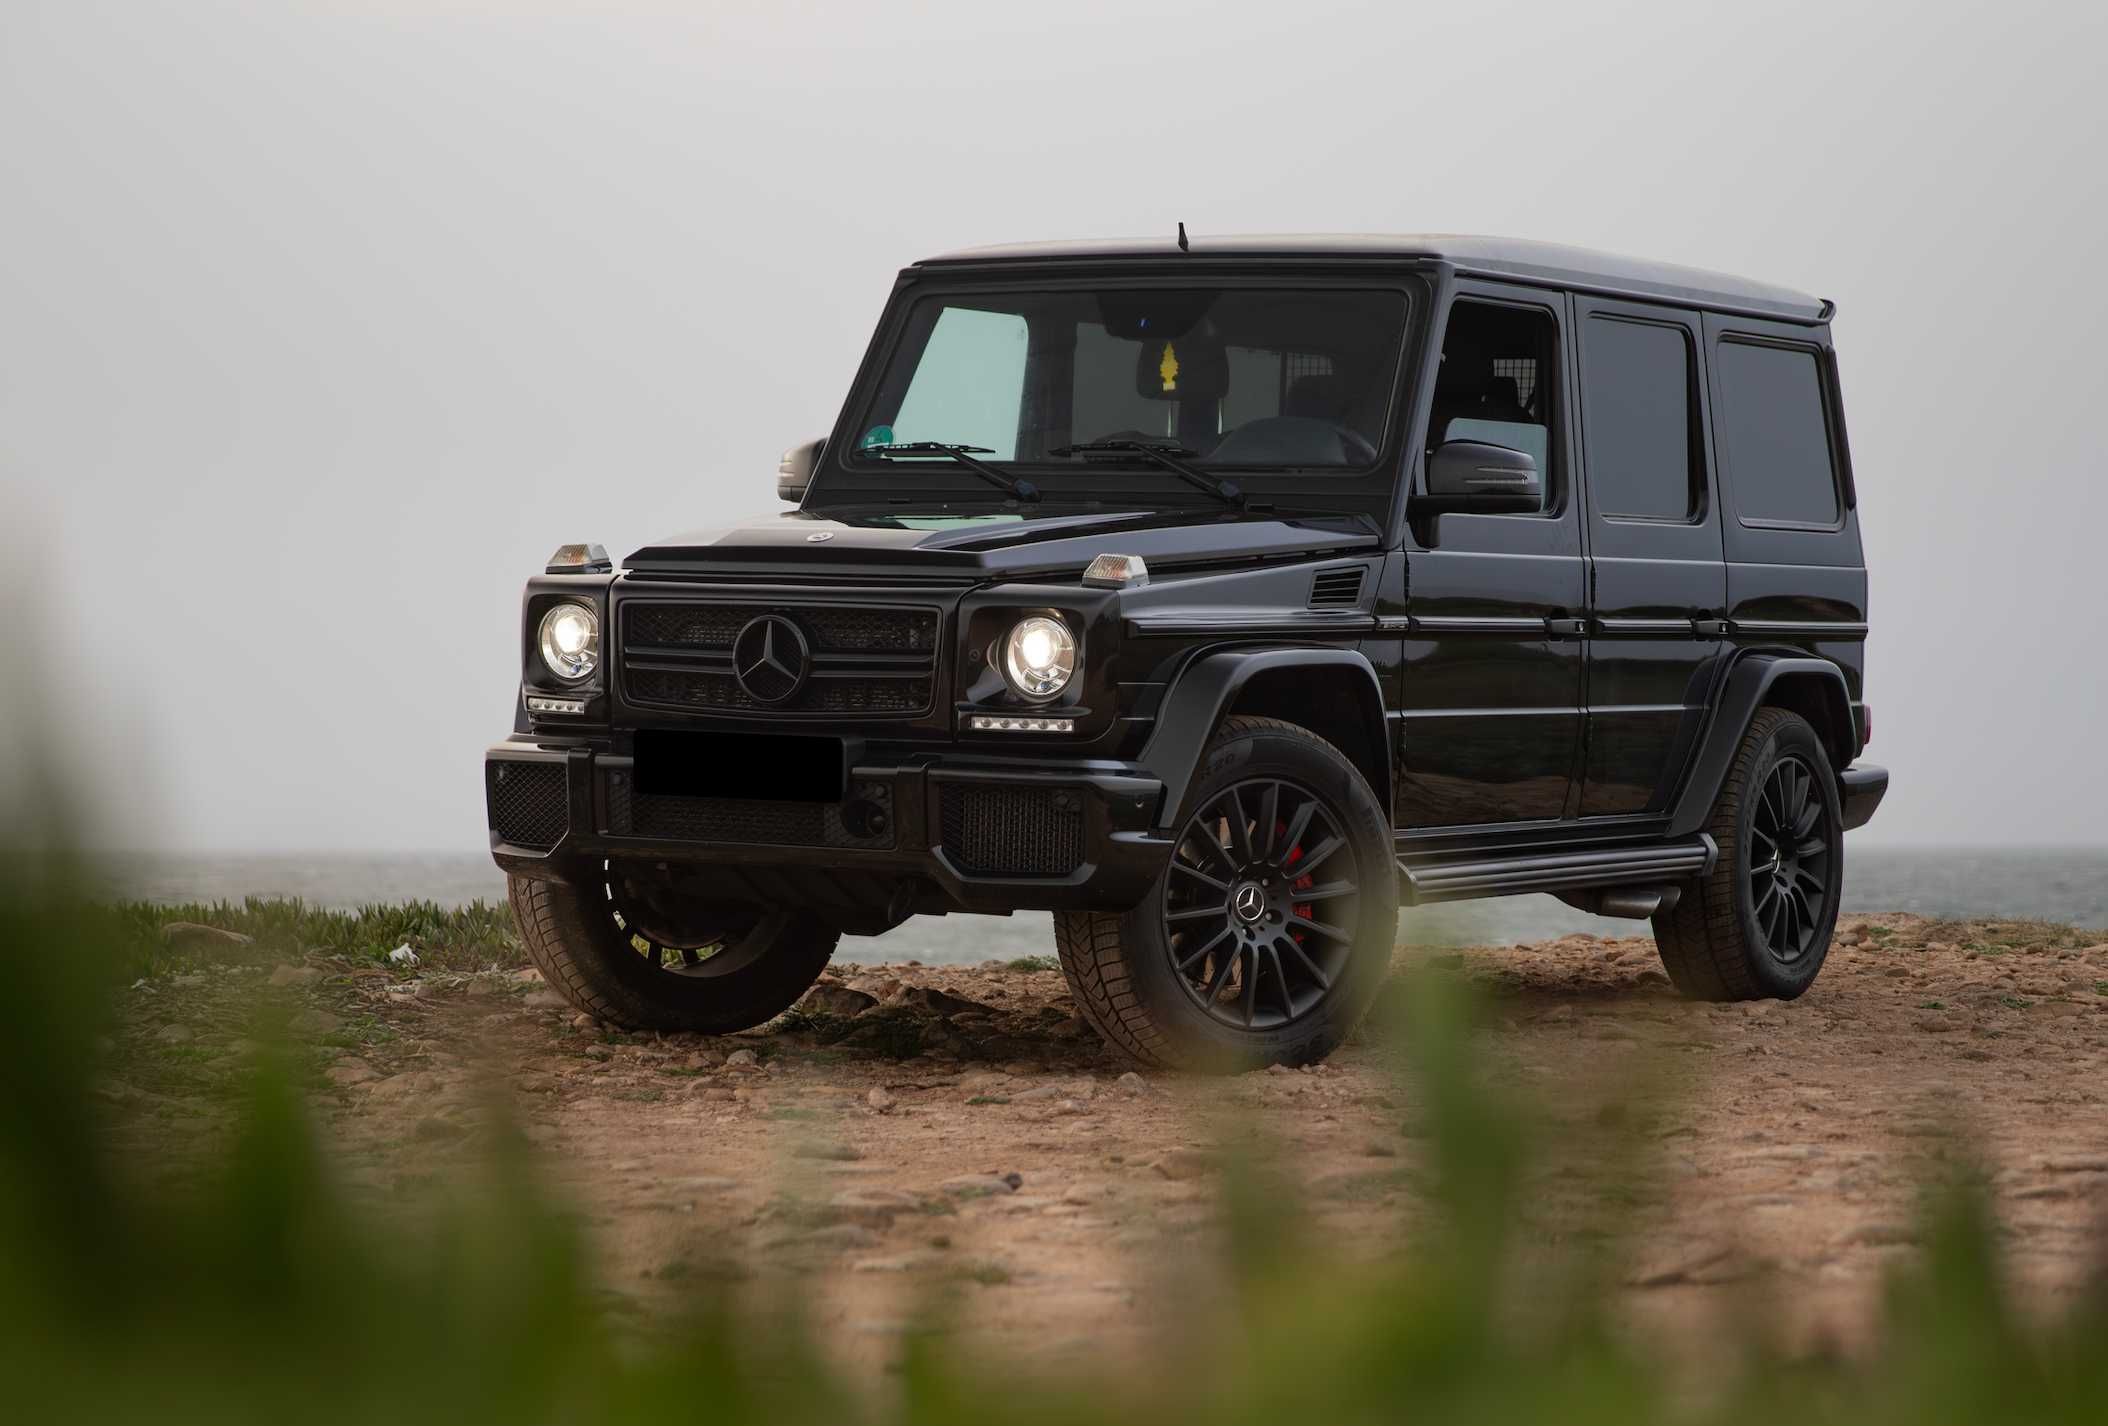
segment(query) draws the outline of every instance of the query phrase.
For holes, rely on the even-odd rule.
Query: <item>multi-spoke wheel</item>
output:
[[[1167,951],[1181,981],[1206,1013],[1225,1024],[1246,1029],[1279,1027],[1312,1010],[1331,990],[1355,941],[1357,884],[1352,849],[1338,817],[1309,789],[1281,779],[1251,779],[1226,788],[1188,820],[1170,863],[1162,920]]]
[[[1195,778],[1167,868],[1144,903],[1125,913],[1067,912],[1056,915],[1063,964],[1081,1011],[1122,1054],[1145,1063],[1223,1069],[1306,1063],[1329,1053],[1363,1015],[1388,965],[1396,924],[1395,872],[1388,819],[1360,773],[1340,751],[1304,728],[1270,719],[1237,716],[1225,722]]]
[[[1809,987],[1824,961],[1835,924],[1842,881],[1842,828],[1837,791],[1829,757],[1812,727],[1796,714],[1773,708],[1760,711],[1747,732],[1707,828],[1721,850],[1715,870],[1653,922],[1664,966],[1679,990],[1702,999],[1795,998]]]
[[[1817,790],[1819,774],[1796,753],[1785,753],[1773,764],[1752,813],[1749,842],[1749,892],[1753,913],[1772,955],[1782,962],[1792,962],[1809,953],[1821,925],[1821,912],[1827,898],[1832,860],[1823,822],[1824,806]]]
[[[823,971],[839,936],[797,910],[711,901],[683,892],[673,875],[654,863],[613,860],[576,867],[566,882],[511,876],[510,895],[523,943],[545,980],[580,1009],[623,1028],[727,1033],[765,1023],[794,1003]]]

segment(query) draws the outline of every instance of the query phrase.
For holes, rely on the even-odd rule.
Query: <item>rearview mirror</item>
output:
[[[1445,442],[1427,458],[1427,492],[1413,496],[1409,508],[1412,514],[1467,513],[1537,513],[1543,509],[1543,483],[1534,458],[1529,453],[1487,443],[1460,440]]]
[[[802,503],[824,447],[824,438],[816,438],[784,451],[780,459],[777,480],[777,493],[780,499],[795,504]]]

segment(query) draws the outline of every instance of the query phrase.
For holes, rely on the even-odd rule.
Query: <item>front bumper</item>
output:
[[[826,804],[642,795],[636,791],[633,759],[602,740],[555,741],[518,734],[486,753],[485,785],[493,858],[510,873],[567,880],[608,857],[640,858],[669,864],[708,895],[809,906],[845,930],[881,929],[914,912],[1127,908],[1138,902],[1168,861],[1173,843],[1153,825],[1165,790],[1161,781],[1127,763],[995,758],[924,750],[893,757],[866,754],[853,760],[847,802]]]
[[[1884,768],[1876,765],[1855,763],[1845,769],[1839,779],[1842,826],[1848,830],[1864,826],[1870,821],[1888,789],[1890,773]]]

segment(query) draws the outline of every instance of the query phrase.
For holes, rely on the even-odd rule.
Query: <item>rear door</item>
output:
[[[1579,744],[1584,584],[1579,505],[1573,491],[1562,295],[1526,288],[1463,280],[1448,311],[1426,445],[1464,438],[1530,451],[1545,474],[1547,508],[1535,514],[1445,514],[1419,524],[1406,550],[1408,609],[1399,707],[1404,724],[1394,800],[1399,826],[1412,832],[1559,819],[1568,814]]]
[[[1720,513],[1712,469],[1700,318],[1678,308],[1577,296],[1573,310],[1579,350],[1580,442],[1585,479],[1591,589],[1584,751],[1579,810],[1584,819],[1664,813],[1701,725],[1713,676],[1725,646],[1726,590]]]

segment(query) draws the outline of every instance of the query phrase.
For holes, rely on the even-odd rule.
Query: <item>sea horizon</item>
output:
[[[419,900],[454,906],[504,900],[505,880],[485,852],[131,852],[99,852],[88,857],[91,885],[98,896],[163,904],[239,902],[248,897],[299,899],[318,908],[350,910],[367,905]],[[1909,912],[1936,917],[2044,920],[2094,928],[2108,927],[2108,846],[1989,847],[1884,845],[1847,850],[1844,913]],[[853,963],[911,960],[948,965],[1053,953],[1053,932],[1046,913],[1021,912],[1009,917],[966,914],[916,918],[879,938],[845,937],[836,959]],[[1406,909],[1400,927],[1407,940],[1510,945],[1581,932],[1604,936],[1643,934],[1645,923],[1592,916],[1541,895]]]

